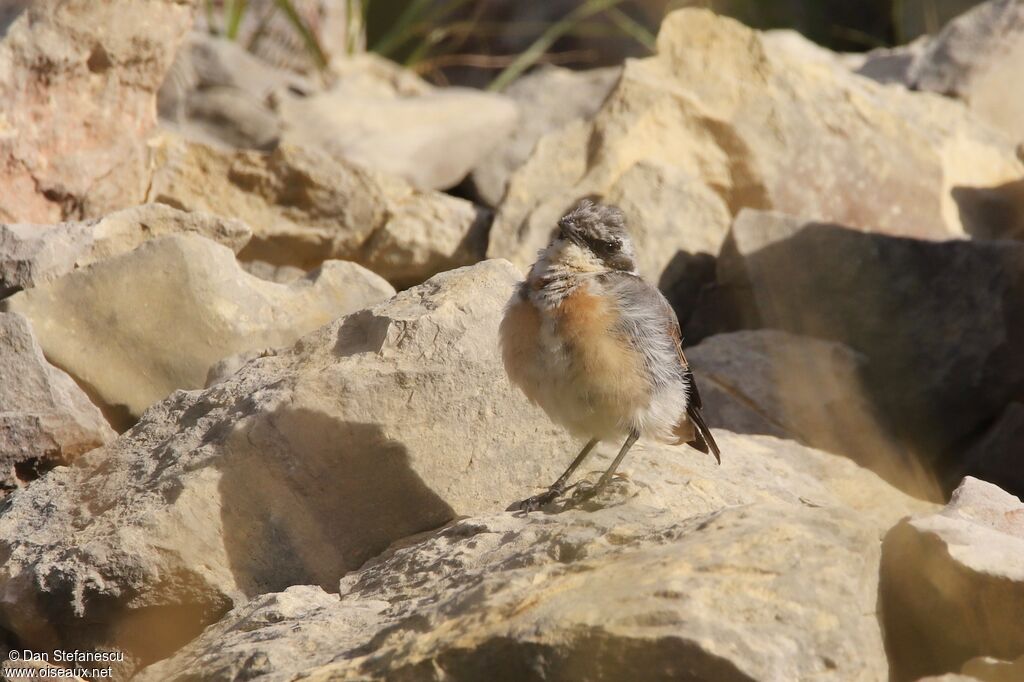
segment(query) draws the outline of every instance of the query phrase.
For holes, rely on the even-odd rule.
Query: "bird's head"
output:
[[[584,199],[559,220],[555,241],[576,246],[596,262],[609,269],[630,272],[635,271],[635,252],[627,230],[624,214],[618,207]]]

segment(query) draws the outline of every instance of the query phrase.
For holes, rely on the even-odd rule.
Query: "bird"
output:
[[[595,494],[608,484],[627,453],[640,436],[675,445],[687,444],[704,454],[711,453],[720,465],[721,452],[702,414],[702,401],[689,364],[683,352],[681,328],[673,308],[661,292],[638,274],[635,249],[621,208],[584,198],[559,220],[556,231],[506,305],[499,329],[501,358],[509,380],[546,413],[551,420],[587,442],[565,472],[546,491],[510,505],[508,511],[533,512],[565,495],[569,479],[601,440],[624,437],[620,451],[590,494]]]

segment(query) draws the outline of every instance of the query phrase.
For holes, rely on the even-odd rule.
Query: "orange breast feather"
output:
[[[536,402],[536,391],[541,390],[537,385],[539,371],[538,362],[540,350],[540,334],[541,320],[540,313],[533,303],[526,299],[518,299],[507,308],[499,330],[502,350],[502,357],[506,371],[513,383],[520,387],[528,398]]]
[[[575,380],[584,385],[594,401],[614,405],[617,410],[627,411],[644,407],[649,403],[650,389],[640,356],[624,338],[614,330],[618,311],[604,299],[580,287],[564,299],[557,310],[559,334],[567,345],[573,359]]]

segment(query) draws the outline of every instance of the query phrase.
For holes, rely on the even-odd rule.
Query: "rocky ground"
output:
[[[43,1],[0,9],[0,534],[0,647],[21,651],[117,649],[116,679],[148,680],[1024,680],[1024,185],[1024,91],[1007,85],[1024,69],[1024,1],[992,0],[912,46],[855,56],[831,53],[792,33],[755,31],[701,9],[668,15],[654,56],[587,73],[543,67],[498,94],[433,85],[374,55],[334,56],[327,71],[288,70],[191,27],[195,8],[180,0]],[[575,496],[525,517],[500,510],[556,478],[578,446],[507,382],[496,346],[503,306],[562,211],[593,193],[622,206],[630,220],[644,273],[676,306],[723,462],[690,450],[643,443],[625,460],[622,478],[594,499]],[[607,442],[583,478],[593,480],[615,452]]]

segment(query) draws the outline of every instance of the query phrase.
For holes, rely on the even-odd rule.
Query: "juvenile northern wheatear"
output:
[[[686,443],[704,453],[711,452],[720,463],[720,451],[701,414],[701,399],[682,349],[680,327],[674,311],[660,291],[637,275],[633,249],[621,209],[584,200],[558,222],[559,232],[541,253],[508,305],[500,329],[503,362],[510,379],[553,420],[575,435],[590,439],[562,476],[545,492],[509,506],[509,510],[534,510],[564,494],[567,481],[599,441],[626,436],[620,451],[597,485],[598,489],[606,485],[632,445],[641,436],[676,445]]]

